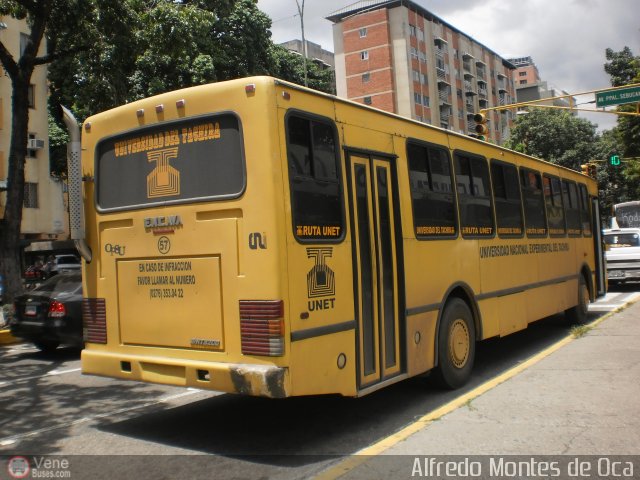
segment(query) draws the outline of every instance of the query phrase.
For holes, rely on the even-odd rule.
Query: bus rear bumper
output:
[[[210,362],[137,355],[126,355],[102,352],[97,350],[84,349],[81,356],[82,362],[82,373],[129,380],[220,391],[225,392],[273,398],[283,398],[290,395],[289,368],[267,365]]]

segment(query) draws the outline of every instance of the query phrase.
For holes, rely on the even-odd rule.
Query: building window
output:
[[[423,106],[428,107],[430,106],[430,101],[429,96],[425,95],[424,94],[422,98],[423,102]]]
[[[412,25],[409,25],[410,33],[411,36],[416,36],[416,32],[417,32],[416,26]]]
[[[369,56],[369,54],[367,50],[363,51],[362,51],[360,55],[361,56],[361,60],[368,60]]]
[[[420,80],[420,73],[418,71],[414,70],[412,72],[414,82],[419,82]]]
[[[416,92],[414,92],[414,100],[417,105],[421,105],[422,103],[422,97],[420,93]]]
[[[362,82],[365,83],[369,82],[370,80],[370,72],[366,72],[362,74]]]
[[[34,84],[30,84],[28,90],[28,107],[34,109],[35,107],[35,86]]]
[[[27,156],[31,158],[36,158],[37,156],[37,149],[28,148],[27,151]],[[28,139],[30,140],[34,140],[36,139],[36,135],[32,133],[29,133],[28,135]]]
[[[359,29],[359,34],[360,38],[366,37],[367,35],[367,28],[365,27]]]
[[[521,80],[520,83],[522,85],[529,83],[526,81],[528,80]]]
[[[418,51],[415,47],[411,47],[411,55],[412,57],[417,58],[418,56]]]
[[[527,72],[519,72],[519,76],[521,77],[525,77],[527,76]]]
[[[422,29],[418,28],[417,29],[417,36],[418,40],[425,42],[424,41],[424,31]]]
[[[366,98],[365,96],[363,100],[365,105],[372,105],[372,100],[371,96],[367,96]]]
[[[25,182],[24,187],[24,208],[38,208],[38,183],[33,183]]]
[[[427,76],[425,74],[421,73],[420,74],[420,83],[424,85],[425,84],[427,84]]]

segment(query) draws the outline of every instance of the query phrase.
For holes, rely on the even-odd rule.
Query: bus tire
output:
[[[565,311],[565,315],[568,321],[572,324],[582,325],[586,323],[588,319],[588,306],[590,302],[590,297],[589,290],[584,275],[580,274],[578,284],[578,290],[577,294],[578,298],[578,304],[575,306]]]
[[[470,376],[473,366],[475,355],[475,327],[472,314],[466,302],[459,298],[451,298],[446,305],[441,320],[438,337],[438,364],[435,370],[435,378],[438,384],[448,389],[455,389],[465,384]]]

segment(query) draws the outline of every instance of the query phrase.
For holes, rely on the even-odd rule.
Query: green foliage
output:
[[[302,84],[304,76],[301,57],[273,44],[270,31],[271,21],[268,16],[259,10],[256,0],[197,1],[147,0],[124,0],[118,3],[107,0],[95,0],[95,8],[89,15],[85,33],[79,39],[68,39],[77,53],[56,60],[50,67],[51,90],[54,102],[70,106],[80,119],[101,111],[141,98],[172,90],[206,83],[254,75],[271,75]],[[312,62],[308,62],[309,86],[328,92],[333,92],[333,79],[330,72],[324,71]]]
[[[580,171],[580,165],[595,157],[597,141],[596,126],[587,120],[577,117],[567,111],[541,108],[532,108],[528,114],[518,116],[510,137],[506,143],[507,147],[575,170]]]
[[[600,184],[601,192],[601,200],[608,212],[612,204],[632,200],[640,200],[640,161],[623,160],[623,170],[609,168],[603,171]],[[621,153],[623,158],[640,158],[640,116],[620,115],[616,127],[610,132],[604,132],[609,135],[602,137],[610,140],[609,150]],[[611,76],[611,85],[617,87],[636,83],[640,83],[640,57],[634,55],[627,46],[621,52],[615,52],[611,49],[606,49],[606,56],[607,62],[604,66],[605,71]],[[630,104],[617,106],[618,112],[637,112],[637,104]]]
[[[60,178],[66,178],[67,166],[67,144],[69,141],[69,135],[65,127],[58,121],[50,113],[48,117],[49,147],[49,158],[51,175]]]
[[[273,61],[273,66],[270,74],[279,78],[290,81],[304,86],[304,63],[301,55],[290,51],[279,45],[272,45],[271,54]],[[312,61],[307,60],[307,83],[308,87],[330,94],[335,94],[333,72],[318,65]]]

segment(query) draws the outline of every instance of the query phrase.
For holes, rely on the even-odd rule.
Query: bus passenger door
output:
[[[396,221],[395,208],[396,188],[390,160],[363,154],[349,153],[348,157],[349,188],[355,288],[354,297],[357,326],[358,378],[359,388],[372,385],[400,373],[402,363],[400,331],[398,268],[398,247],[396,243]]]

